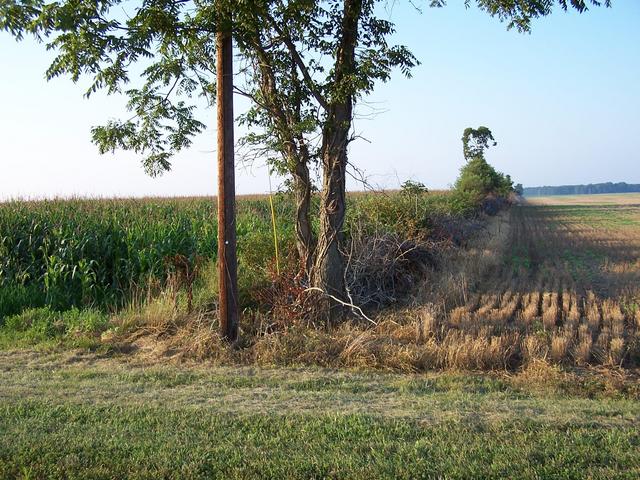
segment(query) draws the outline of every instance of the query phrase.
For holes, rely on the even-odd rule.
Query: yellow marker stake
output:
[[[271,176],[269,173],[269,196],[271,211],[272,222],[274,242],[276,263],[276,270],[278,275],[280,275],[279,258],[278,241],[276,225],[276,221],[274,205],[271,184]]]

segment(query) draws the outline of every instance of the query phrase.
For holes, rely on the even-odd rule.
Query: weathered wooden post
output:
[[[234,134],[233,91],[233,47],[230,23],[228,20],[217,33],[217,116],[218,134],[217,138],[218,154],[218,259],[220,335],[230,341],[236,341],[238,328],[237,263],[236,244],[235,193]]]

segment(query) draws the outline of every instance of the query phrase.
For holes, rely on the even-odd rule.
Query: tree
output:
[[[488,195],[492,194],[505,197],[513,191],[513,183],[510,176],[498,172],[485,160],[484,151],[490,144],[497,145],[491,131],[486,127],[481,127],[477,129],[465,128],[462,139],[464,156],[467,162],[460,170],[460,174],[454,186],[455,192],[473,204],[477,204]]]
[[[211,106],[215,97],[216,24],[228,1],[217,0],[218,10],[211,4],[201,7],[195,16],[189,13],[188,3],[180,0],[151,0],[130,7],[120,0],[70,0],[48,3],[38,0],[7,0],[0,8],[0,28],[8,31],[19,40],[29,33],[39,41],[48,40],[47,48],[56,51],[57,55],[46,72],[47,79],[67,74],[76,83],[84,74],[92,80],[84,96],[89,97],[100,89],[109,94],[122,93],[128,97],[127,107],[133,116],[123,121],[112,121],[92,129],[92,138],[102,152],[122,148],[141,154],[146,171],[153,176],[171,168],[170,159],[175,153],[190,146],[193,136],[204,129],[205,124],[195,117],[195,97],[204,97]],[[141,70],[136,86],[131,86],[133,67]],[[128,16],[121,13],[120,8],[129,9]]]
[[[413,196],[418,196],[423,194],[428,193],[428,189],[422,182],[411,180],[407,180],[401,184],[401,192],[408,195]]]
[[[314,2],[313,15],[308,16],[307,35],[294,43],[284,28],[278,34],[286,45],[310,95],[318,104],[321,139],[319,158],[323,169],[320,214],[320,226],[311,277],[312,285],[332,297],[345,298],[344,271],[344,259],[340,248],[342,228],[346,212],[345,190],[349,143],[353,140],[349,133],[352,125],[354,106],[360,98],[373,90],[376,81],[388,81],[392,67],[398,67],[407,76],[417,61],[405,47],[388,47],[387,39],[394,29],[393,23],[375,17],[376,0],[330,0]],[[475,0],[478,7],[523,32],[529,31],[532,20],[550,14],[555,6],[567,9],[571,7],[582,13],[590,5],[609,5],[610,1],[586,0]],[[324,64],[316,59],[324,55],[331,58],[331,68],[320,82],[309,72],[322,73]],[[339,317],[340,313],[337,303],[330,303],[329,320]],[[444,0],[431,0],[430,6],[441,7],[445,4]],[[466,0],[467,7],[471,5],[471,0]]]
[[[514,186],[514,191],[517,195],[522,196],[524,192],[524,188],[522,184],[520,183],[519,183]]]
[[[314,11],[313,2],[290,1],[285,7],[281,2],[263,3],[261,8],[253,8],[249,14],[236,16],[236,29],[239,38],[238,45],[247,63],[245,88],[238,88],[238,92],[252,100],[252,107],[240,119],[253,130],[242,139],[242,144],[250,150],[248,155],[262,158],[266,157],[271,168],[281,174],[288,175],[296,203],[296,243],[302,277],[307,280],[312,266],[315,241],[311,225],[310,211],[312,187],[310,168],[318,159],[318,150],[312,139],[316,136],[319,122],[313,94],[305,85],[305,80],[288,45],[298,45],[306,35],[306,28]],[[319,70],[310,65],[307,70]]]
[[[496,146],[497,144],[489,128],[481,126],[476,129],[469,127],[464,130],[462,138],[464,159],[469,160],[475,158],[484,158],[484,151],[491,146]]]
[[[387,39],[394,31],[393,23],[375,16],[376,0],[331,0],[323,1],[293,0],[288,2],[277,1],[261,9],[255,8],[236,26],[246,30],[238,33],[239,43],[249,58],[258,58],[260,85],[250,96],[257,100],[248,120],[263,128],[262,137],[253,136],[254,145],[264,141],[267,148],[279,152],[295,179],[294,166],[317,159],[322,167],[322,188],[320,198],[319,231],[312,261],[308,261],[310,282],[317,289],[328,295],[323,298],[345,298],[344,263],[340,245],[346,209],[345,188],[348,146],[353,139],[351,132],[354,104],[373,89],[376,81],[388,81],[392,69],[398,66],[406,76],[417,62],[405,46],[388,46]],[[341,316],[337,303],[326,301],[328,320]],[[301,180],[295,190],[306,193]],[[317,143],[311,142],[314,137],[320,138]]]
[[[353,110],[356,100],[373,89],[375,80],[388,80],[391,66],[398,66],[409,76],[409,69],[416,64],[415,59],[405,47],[389,47],[385,38],[394,32],[392,23],[374,17],[375,0],[344,0],[343,7],[334,8],[329,18],[333,25],[338,26],[329,47],[335,56],[326,103],[322,132],[321,158],[323,170],[320,217],[320,228],[312,277],[313,285],[328,294],[340,298],[345,298],[345,285],[344,258],[340,249],[342,229],[346,211],[346,172],[348,160],[347,149],[351,140],[350,133],[353,117]],[[342,316],[338,304],[329,303],[329,322]],[[358,46],[362,49],[360,53],[355,53]]]

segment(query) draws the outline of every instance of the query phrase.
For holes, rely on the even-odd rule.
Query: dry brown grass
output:
[[[543,306],[542,319],[543,325],[546,330],[552,331],[556,325],[556,321],[558,316],[558,311],[557,294],[548,292],[544,294],[543,302]]]
[[[573,351],[574,358],[579,365],[584,365],[588,364],[591,360],[592,356],[592,348],[593,342],[591,336],[585,336],[580,337]]]
[[[555,362],[560,363],[564,361],[568,358],[568,354],[571,346],[573,337],[571,332],[556,332],[552,335],[551,342],[551,350],[550,355],[551,359]]]
[[[565,295],[563,298],[570,300],[570,302],[567,310],[564,311],[564,316],[566,322],[574,327],[577,326],[580,319],[580,311],[578,303],[576,294],[573,292],[569,293],[565,293]]]
[[[467,324],[471,323],[472,319],[472,314],[467,306],[461,306],[459,307],[455,307],[449,314],[448,318],[448,322],[451,327],[459,328],[463,328]]]
[[[624,339],[620,338],[613,338],[610,342],[608,353],[608,363],[613,366],[617,366],[621,365],[624,358],[626,348],[625,344]]]
[[[541,294],[537,293],[529,293],[527,296],[527,300],[523,309],[520,313],[520,317],[524,323],[530,324],[537,318],[538,314],[540,299]]]

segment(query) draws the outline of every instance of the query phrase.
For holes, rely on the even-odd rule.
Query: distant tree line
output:
[[[613,193],[625,193],[640,192],[640,184],[628,184],[625,182],[614,183],[610,182],[584,185],[567,185],[555,186],[527,187],[523,189],[523,195],[529,197],[540,196],[563,195],[598,194]]]

